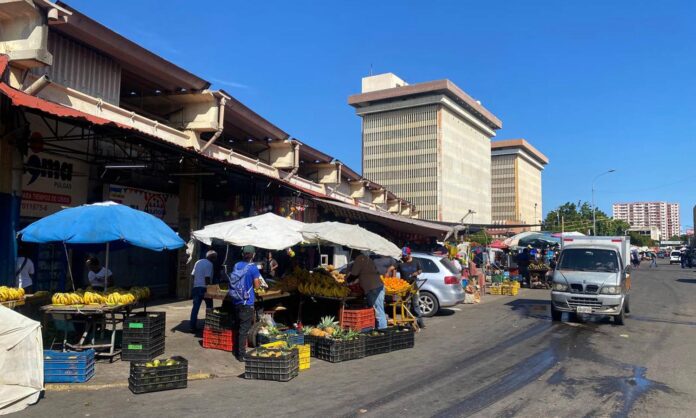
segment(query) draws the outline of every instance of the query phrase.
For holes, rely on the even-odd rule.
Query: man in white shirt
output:
[[[89,283],[95,290],[104,289],[105,285],[113,282],[112,272],[101,266],[100,261],[95,257],[88,258],[86,263],[89,270],[88,275],[88,279]]]
[[[214,263],[217,258],[217,253],[211,250],[206,253],[206,257],[197,261],[194,266],[192,271],[193,281],[192,297],[193,303],[189,324],[192,334],[198,331],[197,323],[198,319],[198,312],[203,301],[205,299],[206,309],[213,309],[213,299],[204,298],[206,291],[206,286],[212,282],[214,271]]]
[[[16,261],[15,275],[16,277],[17,287],[25,289],[25,294],[29,294],[33,293],[33,284],[32,277],[35,273],[34,265],[31,259],[29,259],[26,253],[22,251]]]

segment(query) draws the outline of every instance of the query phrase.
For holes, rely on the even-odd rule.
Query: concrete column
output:
[[[182,177],[179,181],[179,233],[184,241],[189,242],[191,231],[201,228],[200,222],[201,204],[200,206],[201,186],[201,182],[199,178],[190,178]],[[178,263],[176,287],[177,298],[186,299],[191,297],[192,281],[191,272],[193,268],[194,261],[187,264],[188,257],[184,247],[178,251]],[[197,258],[194,252],[194,260]]]

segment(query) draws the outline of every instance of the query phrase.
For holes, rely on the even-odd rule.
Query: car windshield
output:
[[[460,274],[460,273],[449,259],[445,257],[443,257],[440,261],[447,269],[450,272],[454,274]]]
[[[672,251],[671,256],[679,256],[682,254],[679,252],[675,252],[677,251],[673,252]]]
[[[558,267],[562,270],[589,271],[602,272],[617,272],[619,268],[618,259],[616,251],[600,249],[563,249]]]

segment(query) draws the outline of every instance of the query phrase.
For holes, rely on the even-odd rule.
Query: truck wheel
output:
[[[562,312],[557,310],[552,306],[551,309],[551,313],[552,321],[556,322],[561,321],[562,317]]]
[[[625,321],[625,309],[622,305],[622,308],[619,314],[614,316],[614,324],[617,325],[624,325]]]
[[[630,295],[628,295],[625,297],[624,306],[624,311],[626,315],[630,314],[631,313],[630,308]]]

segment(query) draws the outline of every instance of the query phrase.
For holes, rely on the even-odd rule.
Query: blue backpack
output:
[[[240,268],[241,263],[237,263],[234,267],[233,271],[229,274],[229,294],[235,304],[242,303],[246,303],[250,297],[251,289],[245,287],[245,278],[249,270],[250,263],[244,264],[244,266]]]

